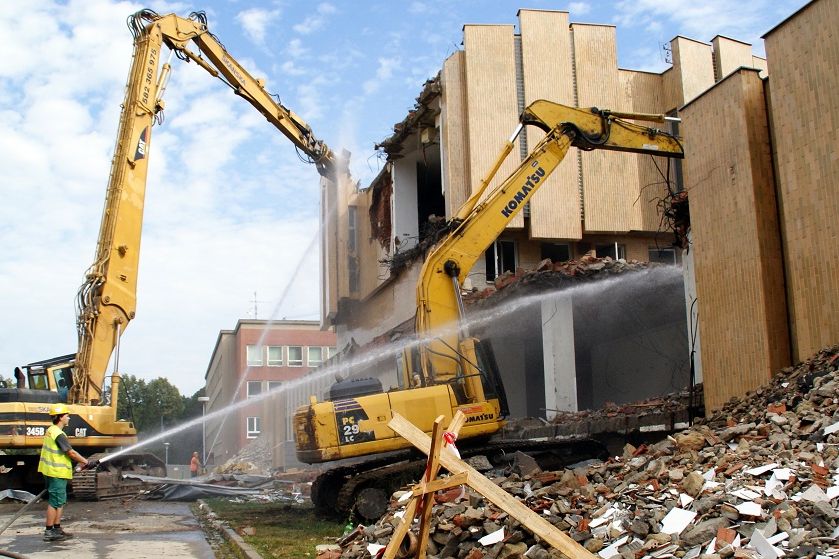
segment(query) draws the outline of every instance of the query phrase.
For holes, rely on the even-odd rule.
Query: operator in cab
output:
[[[72,534],[64,531],[60,524],[64,505],[67,501],[67,484],[73,477],[73,460],[84,466],[88,466],[88,460],[75,451],[70,444],[67,436],[63,430],[69,422],[70,416],[67,406],[61,403],[52,405],[49,412],[52,422],[43,439],[38,471],[44,475],[46,487],[48,494],[48,505],[46,515],[46,524],[43,541],[58,541],[71,538]]]

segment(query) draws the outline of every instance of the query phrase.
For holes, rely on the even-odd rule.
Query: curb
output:
[[[262,559],[261,555],[251,546],[245,542],[241,536],[228,526],[218,520],[210,518],[212,510],[204,500],[198,499],[196,502],[200,510],[207,512],[206,520],[229,542],[237,547],[247,559]]]

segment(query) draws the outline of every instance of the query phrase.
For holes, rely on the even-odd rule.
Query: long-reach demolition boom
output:
[[[128,18],[128,25],[134,37],[134,51],[111,169],[95,258],[78,293],[77,320],[79,343],[69,400],[73,404],[95,404],[101,402],[107,365],[115,349],[117,362],[119,338],[135,314],[138,264],[149,151],[153,124],[162,120],[163,98],[171,68],[169,62],[159,65],[164,44],[177,58],[195,63],[225,83],[239,96],[248,102],[293,143],[323,177],[335,181],[336,159],[332,151],[320,140],[316,138],[307,124],[265,90],[263,82],[251,76],[227,51],[208,28],[204,12],[192,12],[188,19],[171,14],[162,16],[150,10],[141,10]]]

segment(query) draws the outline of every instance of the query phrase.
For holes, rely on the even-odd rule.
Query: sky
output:
[[[76,351],[75,295],[93,259],[132,47],[125,19],[142,7],[186,17],[192,11],[205,10],[211,30],[233,56],[257,77],[335,151],[350,150],[352,175],[366,187],[384,163],[374,148],[410,110],[425,81],[437,74],[446,58],[461,48],[464,24],[515,24],[519,8],[567,10],[572,22],[615,24],[620,67],[660,72],[668,68],[661,45],[678,35],[709,42],[717,33],[753,44],[756,55],[765,54],[760,36],[797,10],[805,0],[674,0],[566,1],[336,0],[306,2],[286,0],[176,2],[89,0],[8,0],[0,11],[0,340],[0,375],[9,379],[15,366]],[[318,246],[319,184],[315,168],[300,161],[290,142],[228,88],[199,67],[175,59],[166,98],[165,122],[152,131],[136,313],[122,338],[119,372],[149,379],[165,377],[188,396],[203,386],[209,360],[220,330],[233,329],[239,319],[320,319]]]

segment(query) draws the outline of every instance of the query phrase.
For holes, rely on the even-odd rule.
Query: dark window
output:
[[[498,276],[506,272],[515,272],[516,266],[516,247],[514,241],[506,240],[496,241],[485,253],[486,267],[486,281],[491,282]]]
[[[607,244],[599,244],[595,245],[596,256],[599,258],[610,257],[613,259],[626,259],[625,248],[625,244],[609,243]]]
[[[677,252],[674,248],[649,248],[648,250],[650,262],[668,264],[677,264],[679,260]]]
[[[570,247],[568,244],[552,243],[541,243],[541,260],[548,259],[548,258],[553,262],[564,262],[571,259]]]

